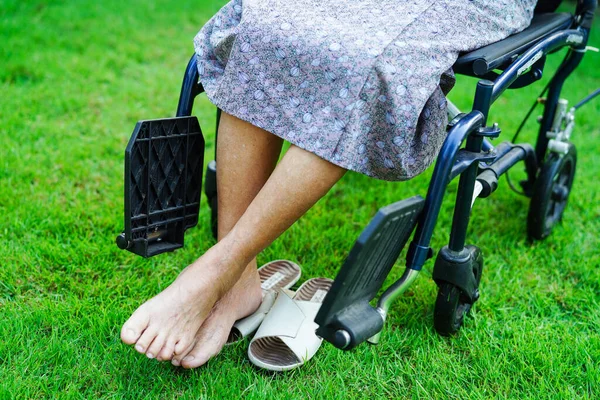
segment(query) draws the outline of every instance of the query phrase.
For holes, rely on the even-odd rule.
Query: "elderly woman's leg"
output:
[[[252,203],[233,229],[232,235],[236,235],[240,243],[240,248],[244,248],[252,254],[257,254],[297,220],[302,215],[342,176],[345,171],[297,147],[292,146],[263,189]],[[189,368],[199,367],[220,352],[226,341],[233,325],[236,320],[249,314],[247,304],[251,293],[262,293],[255,263],[252,269],[246,268],[240,278],[231,290],[219,300],[198,331],[193,346],[189,351],[173,358],[173,364]],[[302,181],[295,184],[291,182],[298,179]],[[311,192],[304,194],[302,188]],[[326,176],[318,176],[322,171]],[[320,182],[310,182],[313,180],[320,180]]]
[[[223,307],[229,317],[211,319],[212,327],[222,325],[217,333],[219,338],[211,344],[202,338],[216,335],[198,330],[208,316],[216,302],[223,298],[223,305],[229,301],[226,295],[242,275],[244,283],[252,281],[243,274],[256,255],[288,228],[331,188],[344,174],[345,170],[299,148],[292,146],[280,163],[230,232],[193,264],[187,267],[171,285],[158,295],[141,306],[124,325],[121,338],[127,343],[135,343],[138,351],[147,353],[149,346],[155,347],[152,343],[164,344],[160,352],[162,356],[172,349],[177,360],[187,353],[187,360],[183,361],[184,366],[193,367],[203,363],[219,349],[231,326],[231,306]],[[255,168],[260,162],[241,159],[245,168]],[[233,182],[227,187],[233,195],[237,193]],[[219,183],[219,197],[223,193]],[[264,157],[260,153],[254,157]],[[201,345],[193,347],[196,342]]]

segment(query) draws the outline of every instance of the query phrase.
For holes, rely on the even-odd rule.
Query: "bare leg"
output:
[[[219,125],[217,165],[218,203],[219,214],[218,216],[219,240],[226,236],[246,210],[249,205],[259,192],[275,168],[282,148],[282,139],[266,131],[228,114],[223,113]]]
[[[277,229],[258,238],[250,254],[258,253],[290,226],[340,178],[345,171],[297,147],[292,147],[272,176],[276,181],[269,180],[238,222],[235,227],[244,242],[261,232],[260,227],[267,224]],[[192,349],[180,357],[174,357],[173,364],[189,368],[199,367],[220,352],[226,341],[233,325],[237,319],[248,315],[258,307],[259,303],[253,306],[251,311],[246,311],[248,300],[261,295],[260,281],[254,265],[251,270],[247,268],[234,286],[215,306],[197,333],[195,343]],[[288,192],[288,187],[280,187],[280,181],[293,180],[298,178],[297,174],[312,169],[311,164],[321,164],[329,174],[320,184],[309,179],[318,187],[314,197],[303,203],[302,198],[306,201],[307,195],[295,191],[302,186],[290,185],[290,189],[295,189]],[[274,205],[271,201],[275,199],[285,204],[279,204],[282,214],[278,215],[276,210],[272,213],[268,213]],[[320,172],[319,168],[312,172]]]
[[[176,344],[173,350],[177,356],[193,344],[194,334],[208,315],[213,306],[237,282],[245,268],[258,254],[288,228],[326,193],[344,174],[345,170],[293,145],[253,201],[233,228],[225,237],[179,275],[175,282],[157,296],[141,306],[125,325],[123,330],[146,331],[134,341],[138,345],[152,342],[155,338]],[[191,352],[187,357],[194,362],[196,354]]]

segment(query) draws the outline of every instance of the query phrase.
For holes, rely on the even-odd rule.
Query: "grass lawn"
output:
[[[468,240],[484,250],[485,264],[480,300],[458,336],[442,339],[433,331],[432,316],[437,287],[431,279],[433,261],[429,261],[414,286],[393,306],[380,346],[363,345],[350,352],[340,352],[327,343],[307,366],[289,373],[271,374],[254,369],[246,357],[247,342],[228,347],[205,367],[187,371],[148,359],[119,342],[119,328],[137,306],[169,284],[179,271],[213,244],[208,224],[209,210],[203,198],[199,226],[187,232],[185,249],[146,260],[117,249],[113,240],[123,227],[123,153],[135,121],[174,115],[182,74],[192,50],[192,37],[225,0],[169,1],[0,0],[0,398],[239,398],[455,398],[600,398],[600,197],[600,155],[599,99],[579,111],[573,140],[578,147],[579,169],[564,221],[547,241],[531,244],[526,238],[527,199],[511,192],[503,179],[495,196],[476,202]],[[415,194],[425,195],[432,168],[409,183],[389,183],[350,173],[302,219],[258,258],[260,263],[283,257],[299,261],[306,276],[335,276],[353,242],[378,208]],[[494,108],[491,119],[500,123],[507,141],[543,85],[539,84],[505,95]],[[564,96],[574,103],[600,85],[600,56],[591,52],[564,87]],[[207,137],[207,161],[212,159],[214,139],[214,108],[203,96],[194,108]],[[433,248],[439,249],[447,242],[456,182],[451,185],[434,236]],[[475,82],[462,78],[450,97],[463,108],[469,109]],[[522,137],[532,142],[538,129],[533,117]],[[404,266],[399,261],[388,281],[399,278]],[[600,46],[600,19],[590,44]],[[555,69],[561,57],[553,56],[546,71]]]

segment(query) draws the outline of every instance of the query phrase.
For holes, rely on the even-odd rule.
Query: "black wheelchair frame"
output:
[[[465,243],[472,205],[476,197],[487,197],[497,189],[499,177],[520,161],[524,161],[528,178],[521,183],[524,194],[532,198],[528,221],[528,234],[534,239],[544,239],[561,218],[573,181],[576,163],[575,147],[568,141],[576,107],[568,111],[560,96],[564,82],[580,63],[585,52],[597,0],[579,0],[574,16],[553,19],[555,28],[538,37],[531,37],[533,29],[506,45],[502,41],[463,56],[456,64],[456,72],[482,78],[477,84],[473,106],[469,113],[456,115],[448,124],[448,133],[437,159],[426,197],[417,196],[382,208],[360,236],[341,269],[315,320],[319,325],[317,333],[340,349],[350,349],[366,340],[377,343],[391,304],[417,277],[424,264],[434,253],[430,243],[447,187],[452,180],[460,175],[449,242],[438,252],[432,276],[439,288],[434,314],[434,326],[441,335],[456,333],[472,305],[479,297],[478,287],[483,267],[483,256],[478,247]],[[183,247],[183,231],[197,224],[202,176],[204,140],[196,118],[191,116],[195,97],[204,91],[199,81],[196,59],[192,57],[185,72],[177,110],[177,118],[139,122],[126,150],[125,193],[125,232],[116,239],[119,247],[146,257]],[[491,106],[508,89],[526,86],[542,78],[546,55],[568,46],[568,53],[547,87],[544,109],[535,146],[505,142],[493,147],[488,139],[500,136],[498,124],[488,125],[487,120]],[[389,287],[379,299],[376,308],[370,305],[413,231],[406,259],[406,270],[400,279]],[[212,211],[213,233],[216,233],[217,208],[216,171],[215,162],[210,162],[206,174],[205,189]],[[217,128],[220,113],[217,109]]]

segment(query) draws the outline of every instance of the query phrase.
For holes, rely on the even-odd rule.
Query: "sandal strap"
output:
[[[277,337],[281,339],[299,359],[306,359],[312,357],[320,345],[322,341],[315,333],[318,325],[313,321],[322,303],[295,300],[281,290],[275,303],[259,328],[252,341],[267,337]]]

